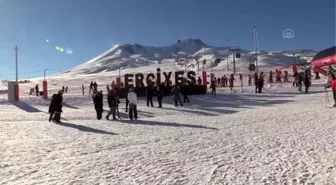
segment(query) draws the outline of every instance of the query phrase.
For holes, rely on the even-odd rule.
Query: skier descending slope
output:
[[[135,93],[133,88],[131,88],[130,91],[127,96],[128,96],[129,106],[129,116],[130,120],[133,120],[133,117],[136,121],[138,117],[137,114],[137,105],[138,101],[136,93]]]

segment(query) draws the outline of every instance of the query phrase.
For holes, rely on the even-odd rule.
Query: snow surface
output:
[[[167,65],[174,66],[176,61],[189,66],[194,65],[194,67],[187,67],[188,70],[197,70],[197,59],[200,63],[200,69],[211,70],[232,71],[233,65],[233,52],[229,50],[235,47],[216,47],[207,45],[199,39],[191,39],[181,40],[174,44],[160,47],[146,46],[138,44],[118,44],[113,47],[104,53],[66,72],[68,73],[75,74],[88,74],[113,71],[117,72],[120,67],[127,68],[136,68],[161,63]],[[261,69],[273,67],[284,67],[290,64],[301,62],[309,62],[312,57],[316,54],[316,51],[305,49],[300,50],[286,51],[276,51],[272,52],[264,51],[258,51],[258,65]],[[251,63],[255,63],[255,52],[246,50],[240,47],[241,58],[236,58],[236,65],[237,71],[246,71]],[[215,63],[215,59],[221,59],[220,63]],[[207,64],[203,66],[202,61],[207,60]],[[298,57],[302,57],[299,59],[294,59],[293,54]],[[227,62],[229,66],[227,69]]]
[[[62,124],[49,123],[47,114],[49,102],[38,97],[28,96],[29,88],[38,83],[42,86],[40,79],[35,79],[32,84],[20,84],[21,102],[13,104],[6,101],[6,94],[0,94],[0,184],[71,184],[75,185],[90,184],[148,184],[153,185],[192,184],[209,185],[230,184],[314,184],[331,185],[336,184],[336,121],[335,109],[325,108],[325,94],[320,81],[314,81],[310,94],[300,94],[289,84],[266,85],[264,94],[253,94],[254,87],[244,87],[242,93],[238,87],[233,94],[226,88],[219,88],[217,96],[207,95],[190,97],[192,103],[176,108],[172,105],[172,97],[165,97],[163,109],[146,107],[142,99],[139,105],[139,120],[133,122],[127,121],[127,116],[124,112],[124,102],[121,103],[120,111],[122,119],[118,121],[96,120],[92,100],[89,95],[82,96],[80,92],[81,84],[96,80],[103,91],[115,74],[109,73],[88,75],[61,75],[48,78],[51,95],[63,86],[69,86],[69,93],[64,95],[64,111]],[[105,99],[105,110],[107,104]]]

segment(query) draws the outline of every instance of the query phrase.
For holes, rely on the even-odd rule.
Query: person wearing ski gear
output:
[[[173,86],[172,92],[174,101],[175,108],[176,106],[177,108],[179,102],[180,106],[183,106],[180,96],[180,90],[179,86]]]
[[[224,75],[224,87],[228,87],[228,77],[227,79],[226,75]]]
[[[94,92],[93,96],[92,96],[94,104],[94,107],[96,111],[98,121],[99,120],[102,118],[103,108],[103,95],[102,91],[97,91],[95,92]]]
[[[93,85],[93,91],[97,91],[97,88],[98,86],[96,82],[94,82]]]
[[[61,116],[62,111],[63,113],[62,109],[63,99],[63,92],[61,89],[56,95],[54,101],[54,108],[55,112],[54,114],[53,121],[57,122],[55,123],[60,123],[61,121],[60,122]]]
[[[254,81],[255,89],[255,93],[258,93],[259,91],[259,78],[257,73],[255,73],[254,76]]]
[[[50,104],[49,109],[48,111],[50,116],[49,117],[49,122],[51,122],[55,112],[55,98],[57,94],[53,94],[51,100]]]
[[[234,79],[234,74],[231,74],[229,80],[229,84],[230,90],[232,93],[233,90],[235,78]]]
[[[210,87],[212,90],[212,92],[211,93],[215,95],[216,93],[216,81],[212,80],[214,81],[211,81]]]
[[[188,91],[187,93],[188,89],[187,91],[187,85],[184,83],[181,87],[181,93],[183,96],[183,103],[189,103],[190,102],[188,96]]]
[[[297,91],[302,92],[303,80],[302,76],[299,75],[295,78],[297,78],[297,84],[296,82],[298,89],[299,90]]]
[[[153,102],[153,97],[154,93],[152,85],[147,85],[146,90],[147,105],[147,107],[152,106],[150,107],[154,107]]]
[[[39,96],[39,88],[38,83],[35,87],[36,95],[37,96]]]
[[[137,94],[135,93],[133,88],[131,88],[130,91],[127,96],[128,96],[129,106],[129,116],[130,120],[134,120],[133,119],[137,120],[138,116],[137,109],[137,105],[138,101]]]
[[[221,78],[219,76],[217,79],[217,86],[220,86],[221,84]]]
[[[91,92],[93,89],[93,82],[91,80],[89,88],[89,94],[91,94]]]
[[[240,81],[242,87],[243,85],[243,78],[242,74],[239,74],[239,77]]]
[[[307,73],[306,71],[304,80],[305,90],[306,95],[307,94],[309,90],[309,88],[311,85],[311,83],[308,72]]]
[[[111,90],[108,94],[108,103],[110,110],[106,117],[106,118],[108,121],[111,114],[113,115],[113,120],[117,120],[116,118],[116,114],[117,102],[116,93]]]
[[[298,85],[299,77],[300,77],[298,72],[296,72],[293,74],[294,80],[292,87],[293,86],[294,88],[294,86],[298,87]],[[301,77],[301,79],[302,79],[302,78]]]
[[[262,90],[264,86],[264,76],[263,72],[261,72],[259,77],[258,86],[258,93],[262,93]]]

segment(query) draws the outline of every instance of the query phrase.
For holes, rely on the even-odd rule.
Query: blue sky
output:
[[[84,62],[98,55],[118,43],[137,43],[147,45],[168,45],[176,42],[176,40],[191,37],[200,39],[207,44],[216,46],[237,45],[245,49],[253,49],[253,23],[258,27],[259,46],[261,50],[314,49],[319,50],[335,45],[335,0],[326,0],[320,1],[312,0],[223,0],[0,0],[0,79],[15,79],[15,61],[14,48],[17,44],[19,48],[19,77],[24,78],[42,76],[44,69],[49,68],[49,74],[64,71]],[[295,37],[289,40],[282,37],[282,33],[287,28],[294,29]],[[73,50],[72,54],[55,50],[56,45]]]

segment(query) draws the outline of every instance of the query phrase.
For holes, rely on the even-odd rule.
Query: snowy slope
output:
[[[75,185],[92,184],[115,184],[126,185],[135,184],[168,185],[177,184],[208,185],[233,184],[237,185],[250,184],[311,184],[332,185],[336,184],[336,174],[335,109],[325,108],[325,95],[319,81],[313,81],[312,94],[300,94],[289,84],[275,85],[271,87],[266,86],[264,94],[257,95],[253,93],[255,87],[244,87],[244,93],[228,94],[228,88],[218,88],[218,95],[191,96],[191,103],[175,108],[172,104],[172,97],[165,97],[163,109],[147,107],[143,98],[139,103],[139,120],[134,122],[127,121],[124,101],[120,104],[121,121],[96,120],[91,95],[81,95],[81,84],[96,80],[100,88],[105,92],[105,87],[110,81],[110,77],[103,74],[60,76],[48,78],[50,94],[56,92],[63,85],[69,86],[69,93],[64,95],[63,124],[48,123],[48,110],[49,102],[37,97],[27,95],[26,89],[36,84],[20,84],[21,103],[17,104],[8,103],[5,95],[0,97],[0,157],[0,183],[5,185],[20,184],[30,185],[37,184],[49,185],[56,184],[71,184]],[[107,110],[106,96],[104,103]]]
[[[229,47],[216,47],[207,45],[199,39],[187,39],[185,40],[180,40],[176,43],[171,45],[159,47],[145,46],[138,44],[119,44],[99,56],[68,71],[68,73],[77,74],[89,74],[103,72],[116,71],[121,67],[125,69],[130,68],[136,68],[144,66],[149,66],[159,64],[165,64],[173,66],[178,62],[186,64],[190,70],[196,70],[197,59],[199,61],[207,60],[207,63],[204,67],[207,70],[227,70],[227,61],[232,70],[233,55]],[[302,58],[298,61],[305,62],[317,52],[310,50],[295,50],[293,51],[282,51],[274,52],[260,51],[258,52],[259,66],[262,68],[282,67],[297,62],[297,59],[293,59],[293,53]],[[236,60],[237,68],[238,71],[246,71],[249,65],[255,61],[255,52],[242,49],[240,50],[242,57]],[[215,63],[215,59],[222,59],[219,64]],[[201,63],[199,68],[203,68]]]

